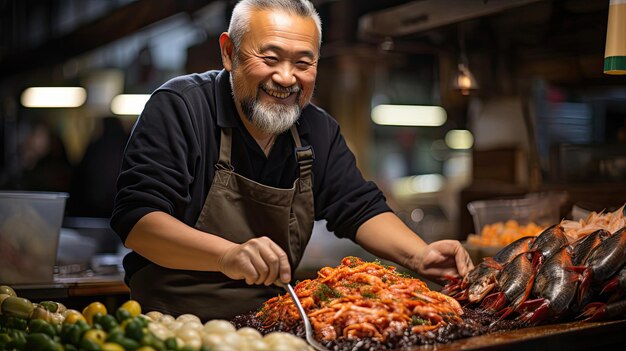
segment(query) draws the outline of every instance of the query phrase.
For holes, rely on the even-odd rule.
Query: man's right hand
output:
[[[238,280],[243,279],[249,284],[263,284],[267,286],[273,284],[277,279],[287,284],[291,279],[291,271],[287,255],[277,244],[267,237],[251,239],[244,243],[236,245],[225,252],[219,259],[219,267],[220,271],[230,278]]]

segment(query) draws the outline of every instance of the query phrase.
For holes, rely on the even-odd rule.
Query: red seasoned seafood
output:
[[[316,279],[308,279],[297,284],[294,289],[302,304],[319,339],[330,341],[339,337],[354,338],[372,338],[384,341],[388,336],[400,333],[410,328],[415,334],[439,328],[453,322],[460,322],[463,311],[458,302],[452,298],[438,292],[430,290],[423,281],[407,276],[396,271],[395,267],[383,265],[377,262],[367,262],[355,257],[347,257],[342,260],[342,264],[334,268],[325,267],[320,270]],[[292,299],[286,293],[266,301],[256,316],[267,329],[281,322],[290,327],[301,321]]]

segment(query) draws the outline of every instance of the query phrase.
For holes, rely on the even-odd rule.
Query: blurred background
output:
[[[615,209],[626,201],[626,77],[603,74],[609,0],[379,0],[312,0],[323,21],[323,41],[314,101],[337,119],[365,177],[380,185],[398,216],[428,241],[449,238],[464,240],[476,230],[467,206],[472,201],[520,196],[540,192],[558,193],[551,204],[559,208],[558,218],[569,218],[574,205],[590,210]],[[226,28],[235,1],[217,0],[2,0],[0,4],[0,190],[68,192],[59,255],[68,265],[82,260],[61,250],[94,254],[116,254],[123,250],[108,225],[120,161],[128,135],[148,95],[169,78],[183,74],[221,68],[218,37]],[[315,236],[302,265],[338,264],[337,258],[351,253],[366,256],[351,244],[327,234],[323,223],[316,223]],[[53,100],[37,105],[35,87],[76,88],[58,95],[43,93]]]

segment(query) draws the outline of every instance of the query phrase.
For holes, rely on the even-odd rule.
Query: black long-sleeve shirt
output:
[[[214,176],[215,166],[219,157],[220,135],[221,128],[232,128],[232,164],[237,173],[259,183],[279,188],[290,188],[297,176],[297,163],[294,154],[294,143],[289,131],[279,135],[268,158],[246,129],[237,114],[229,81],[229,73],[225,71],[209,71],[204,73],[187,75],[172,79],[154,92],[134,127],[126,148],[117,185],[117,191],[111,226],[123,241],[140,218],[153,211],[163,211],[193,227],[203,206]],[[390,210],[382,193],[375,184],[364,180],[335,120],[323,110],[313,105],[307,105],[296,125],[303,145],[312,145],[315,156],[313,167],[313,188],[316,219],[327,219],[327,228],[338,236],[354,240],[358,227],[373,216]],[[124,260],[127,281],[140,268],[147,264],[148,260],[131,251]]]

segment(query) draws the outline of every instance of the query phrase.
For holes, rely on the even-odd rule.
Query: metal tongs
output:
[[[274,284],[285,289],[289,293],[295,304],[305,327],[306,340],[315,350],[320,351],[330,351],[316,340],[314,336],[314,331],[306,314],[304,309],[301,304],[300,301],[293,288],[289,283],[285,284],[278,280]]]

